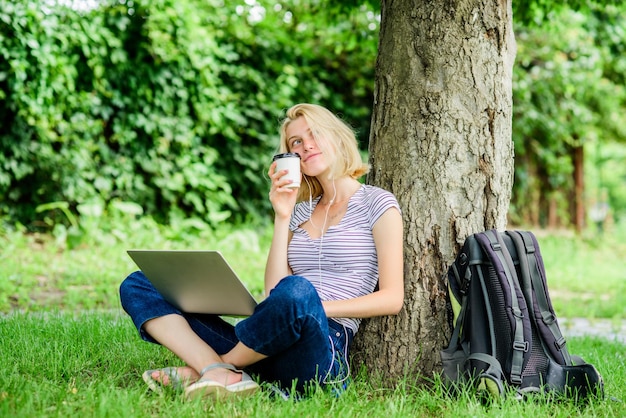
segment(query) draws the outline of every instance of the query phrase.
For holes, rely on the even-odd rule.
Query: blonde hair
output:
[[[313,104],[302,103],[295,105],[288,109],[280,129],[280,140],[279,153],[290,152],[286,132],[290,123],[300,117],[304,117],[318,146],[323,152],[331,168],[329,177],[333,179],[348,176],[357,179],[369,171],[369,165],[363,162],[359,151],[355,133],[351,127],[326,108]],[[311,197],[315,198],[321,195],[323,191],[320,183],[317,178],[308,176],[303,173],[304,180],[301,184],[298,195],[298,200],[302,201]]]

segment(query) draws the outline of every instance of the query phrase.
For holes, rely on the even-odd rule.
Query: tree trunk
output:
[[[444,274],[466,237],[472,233],[491,228],[504,229],[511,192],[513,173],[513,149],[511,137],[512,97],[512,68],[515,52],[510,1],[447,0],[383,0],[372,126],[369,151],[372,169],[367,182],[394,192],[402,208],[405,231],[405,304],[400,315],[373,319],[364,322],[355,342],[354,360],[390,384],[405,376],[429,378],[440,369],[439,350],[446,346],[449,335]]]
[[[547,203],[548,201],[547,216],[547,228],[553,230],[557,229],[559,226],[559,220],[558,207],[559,207],[557,199],[556,192],[552,192],[547,195],[548,196]]]
[[[573,156],[572,157],[574,168],[573,172],[574,184],[574,210],[573,208],[574,216],[574,222],[577,233],[581,234],[585,226],[585,213],[584,190],[584,149],[582,144],[581,144],[574,147],[572,151]]]

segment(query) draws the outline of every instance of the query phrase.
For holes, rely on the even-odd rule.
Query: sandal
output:
[[[222,368],[230,370],[234,372],[242,374],[242,380],[238,382],[229,385],[225,385],[207,378],[201,379],[190,385],[185,390],[185,395],[187,399],[192,399],[213,397],[217,398],[233,396],[242,396],[251,395],[259,389],[259,385],[244,371],[236,369],[233,365],[224,363],[217,363],[206,366],[200,373],[201,377],[207,372],[213,369]]]
[[[145,371],[142,375],[143,380],[145,381],[149,389],[157,393],[163,393],[163,387],[170,387],[175,390],[182,390],[191,379],[187,377],[183,376],[179,373],[179,367],[165,367],[167,368],[149,370]],[[152,376],[154,372],[159,372],[161,379],[164,375],[169,377],[169,384],[165,385],[160,380],[156,379]]]

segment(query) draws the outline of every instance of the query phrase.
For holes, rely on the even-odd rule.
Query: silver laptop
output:
[[[206,313],[230,316],[248,316],[252,314],[257,303],[253,297],[223,257],[219,251],[150,250],[127,250],[128,254],[151,282],[167,301],[182,311],[190,313]]]

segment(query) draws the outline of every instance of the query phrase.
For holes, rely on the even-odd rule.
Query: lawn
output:
[[[548,233],[543,231],[537,233],[546,268],[546,273],[551,294],[557,314],[564,317],[607,318],[622,321],[626,318],[626,222],[622,222],[610,232],[602,235],[590,233],[580,237],[575,236],[572,232],[562,231]]]
[[[128,248],[220,248],[257,296],[262,293],[262,275],[270,234],[270,228],[230,228],[214,231],[192,223],[165,230],[146,219],[113,227],[106,223],[95,225],[89,230],[56,232],[56,236],[24,234],[19,231],[0,231],[0,261],[3,276],[0,285],[0,349],[3,359],[3,373],[0,379],[0,417],[95,416],[101,417],[288,416],[358,416],[362,415],[395,417],[418,416],[563,416],[625,416],[626,380],[624,345],[604,338],[576,337],[567,339],[570,351],[593,363],[605,377],[607,399],[595,399],[584,405],[568,402],[553,403],[543,395],[525,403],[509,399],[486,406],[470,395],[453,399],[444,395],[440,384],[423,387],[406,380],[393,389],[383,388],[358,374],[346,393],[338,398],[322,390],[307,399],[297,402],[274,399],[268,390],[238,402],[184,402],[181,394],[169,392],[162,396],[148,392],[139,375],[146,369],[181,363],[163,348],[140,341],[128,318],[121,312],[117,291],[118,283],[135,267],[124,251]],[[577,237],[563,232],[537,232],[544,257],[553,301],[559,316],[581,316],[622,321],[625,315],[626,234],[617,229],[600,240],[594,236]]]
[[[0,350],[3,354],[3,373],[0,382],[0,417],[189,417],[204,416],[229,417],[276,417],[291,416],[314,417],[357,416],[390,417],[427,416],[433,417],[488,416],[506,417],[535,416],[567,417],[588,416],[622,417],[626,414],[625,403],[610,398],[624,399],[626,383],[626,361],[623,344],[595,338],[576,338],[569,340],[570,349],[597,366],[605,377],[607,400],[592,399],[589,403],[581,405],[571,402],[549,402],[549,398],[540,396],[524,402],[509,399],[485,406],[475,398],[467,395],[456,398],[445,397],[438,382],[431,387],[417,386],[406,380],[393,389],[387,389],[371,384],[361,375],[356,376],[354,384],[340,398],[321,390],[305,400],[297,402],[273,398],[268,390],[242,401],[186,402],[179,393],[171,392],[159,395],[148,391],[140,376],[144,369],[181,364],[175,357],[161,347],[139,341],[129,321],[117,311],[49,312],[13,314],[0,319]]]

